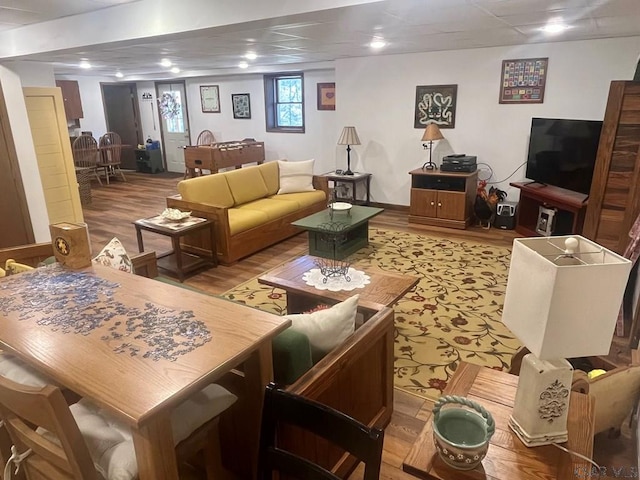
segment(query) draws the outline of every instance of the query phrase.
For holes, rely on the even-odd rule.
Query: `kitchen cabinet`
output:
[[[56,85],[61,88],[64,103],[66,118],[68,120],[75,120],[83,118],[83,112],[81,99],[79,89],[78,82],[70,80],[57,80]]]

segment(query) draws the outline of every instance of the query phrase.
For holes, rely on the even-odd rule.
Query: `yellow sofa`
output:
[[[178,195],[167,197],[167,206],[185,211],[192,211],[192,215],[212,219],[215,223],[217,256],[221,264],[229,264],[300,232],[291,222],[326,208],[327,202],[328,185],[324,177],[313,177],[313,183],[316,190],[296,193],[279,194],[279,169],[277,160],[260,165],[184,180],[178,183]],[[184,250],[207,255],[212,248],[208,236],[195,234],[184,238]]]

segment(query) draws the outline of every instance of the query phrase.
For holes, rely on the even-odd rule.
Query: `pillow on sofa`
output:
[[[314,159],[306,161],[292,162],[278,160],[279,174],[279,187],[278,194],[294,193],[310,191],[314,191],[313,184],[313,171]]]
[[[355,331],[355,320],[359,295],[356,294],[348,299],[329,308],[306,314],[293,314],[284,316],[293,322],[290,328],[306,335],[311,347],[313,362],[315,363],[340,344]]]
[[[114,237],[101,251],[92,261],[94,264],[98,264],[118,269],[130,273],[134,272],[131,260],[122,244],[117,237]]]

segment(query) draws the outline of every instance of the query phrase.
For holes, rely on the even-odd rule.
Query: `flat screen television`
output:
[[[556,186],[589,195],[602,125],[602,121],[561,119],[539,118],[532,118],[527,164],[525,176],[529,179],[544,184]]]

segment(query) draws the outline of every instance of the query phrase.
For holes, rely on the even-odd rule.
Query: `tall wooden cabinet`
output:
[[[582,235],[618,253],[623,253],[629,241],[628,233],[640,211],[640,82],[626,81],[613,81],[611,84],[597,156],[592,185]]]
[[[475,198],[477,186],[477,171],[468,173],[448,172],[443,172],[436,170],[425,170],[420,168],[409,172],[411,176],[411,190],[409,222],[463,229],[470,224],[473,212],[473,203]]]

